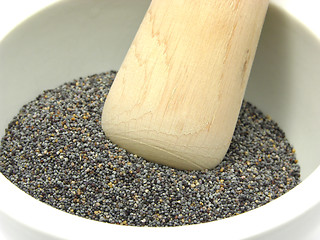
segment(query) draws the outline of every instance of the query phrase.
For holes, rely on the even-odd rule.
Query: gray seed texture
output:
[[[284,133],[276,123],[248,102],[244,101],[229,150],[221,164],[216,169],[201,171],[183,171],[149,162],[119,147],[106,138],[100,125],[101,112],[110,87],[116,75],[115,70],[66,83],[54,89],[45,91],[34,100],[24,106],[9,124],[1,141],[0,152],[0,170],[2,174],[21,189],[35,198],[56,208],[78,216],[109,223],[136,226],[177,226],[203,223],[225,218],[243,213],[261,206],[279,197],[300,183],[300,169],[295,156],[295,151],[286,138]]]

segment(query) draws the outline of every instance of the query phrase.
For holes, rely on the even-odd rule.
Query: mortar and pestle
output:
[[[1,176],[0,221],[3,229],[12,237],[24,234],[32,239],[55,238],[78,238],[107,236],[111,234],[121,237],[133,237],[148,238],[156,236],[167,237],[178,236],[187,238],[203,236],[214,233],[215,237],[222,236],[236,239],[263,236],[279,236],[283,233],[294,233],[298,237],[300,223],[305,223],[303,234],[319,221],[319,194],[315,191],[319,176],[319,159],[317,153],[319,130],[317,123],[320,119],[317,109],[319,83],[316,81],[319,71],[316,64],[319,57],[319,42],[301,25],[278,7],[277,1],[273,1],[269,11],[257,56],[245,97],[254,103],[275,119],[285,131],[297,150],[299,160],[302,168],[303,182],[293,190],[263,207],[235,217],[205,224],[175,228],[138,228],[117,226],[95,222],[70,215],[43,204],[22,192]],[[21,105],[30,100],[42,90],[54,87],[73,78],[110,69],[118,69],[150,1],[61,1],[38,13],[24,22],[2,40],[0,44],[1,112],[1,129],[5,128],[8,122],[17,111]],[[241,103],[243,92],[238,91],[239,96],[237,101]],[[184,128],[175,127],[176,131],[182,132]],[[173,101],[175,92],[171,91]],[[240,64],[244,65],[246,59]],[[71,39],[77,39],[76,43]]]

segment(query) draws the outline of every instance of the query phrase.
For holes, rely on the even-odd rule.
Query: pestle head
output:
[[[102,125],[107,137],[115,143],[131,152],[143,157],[148,160],[180,169],[193,170],[211,169],[220,163],[228,149],[235,127],[264,20],[268,6],[268,0],[213,0],[185,1],[153,0],[119,71],[106,100],[102,115]]]

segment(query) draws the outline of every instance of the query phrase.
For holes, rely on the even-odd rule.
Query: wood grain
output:
[[[212,168],[221,162],[229,146],[237,120],[268,5],[269,0],[153,0],[140,27],[114,82],[105,104],[102,117],[102,126],[107,136],[114,142],[132,152],[149,160],[181,169],[201,169]]]

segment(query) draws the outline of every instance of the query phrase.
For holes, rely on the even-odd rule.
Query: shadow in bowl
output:
[[[317,84],[320,73],[320,69],[318,65],[320,61],[320,45],[318,40],[301,24],[278,8],[273,5],[270,5],[265,22],[248,85],[246,93],[245,99],[252,102],[259,108],[272,117],[286,133],[287,137],[297,150],[297,156],[301,166],[303,179],[309,175],[320,163],[320,159],[316,153],[316,149],[320,146],[320,142],[317,136],[320,131],[320,126],[317,130],[314,126],[318,126],[319,119],[314,118],[316,112],[320,111],[318,105],[320,101]]]

